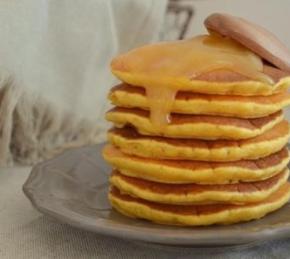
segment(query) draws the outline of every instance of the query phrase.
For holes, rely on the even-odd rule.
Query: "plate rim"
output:
[[[34,166],[22,187],[23,192],[29,200],[34,208],[43,214],[48,215],[64,223],[83,230],[109,236],[130,240],[140,241],[157,244],[168,245],[208,246],[215,245],[219,246],[228,244],[229,245],[241,245],[259,241],[260,242],[283,238],[290,237],[290,220],[288,224],[278,225],[272,228],[268,228],[247,232],[241,232],[241,229],[223,230],[221,233],[217,230],[215,235],[205,232],[200,235],[200,230],[202,233],[202,227],[199,227],[198,236],[194,233],[197,229],[192,229],[192,234],[185,232],[176,236],[173,234],[168,236],[169,232],[174,232],[174,229],[170,230],[168,229],[163,231],[159,229],[154,230],[149,228],[135,226],[131,226],[127,224],[111,224],[115,221],[108,220],[101,218],[96,218],[94,225],[79,221],[76,219],[71,217],[62,209],[58,210],[54,210],[45,205],[47,203],[40,203],[37,197],[37,190],[32,186],[36,177],[44,172],[43,168],[46,167],[54,161],[59,159],[63,156],[92,146],[83,147],[67,150],[51,159],[42,162]],[[191,228],[189,227],[180,227],[176,227],[182,229]],[[103,144],[99,144],[96,146],[100,146]],[[56,204],[53,205],[56,209]]]

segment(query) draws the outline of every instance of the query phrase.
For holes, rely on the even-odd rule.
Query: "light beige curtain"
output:
[[[108,105],[105,99],[109,88],[117,82],[112,76],[109,70],[109,63],[113,56],[134,47],[157,39],[162,26],[166,5],[166,0],[155,1],[151,0],[110,0],[30,0],[24,1],[10,0],[0,2],[0,110],[0,165],[6,165],[14,163],[31,164],[54,155],[65,148],[100,142],[104,140],[105,132],[108,126],[103,118]]]

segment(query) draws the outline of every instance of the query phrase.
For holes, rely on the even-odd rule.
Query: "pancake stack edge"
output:
[[[172,123],[176,129],[168,130],[171,124],[163,131],[154,130],[154,126],[150,121],[145,90],[124,83],[110,91],[109,98],[116,107],[109,111],[106,116],[116,126],[108,132],[109,144],[105,147],[103,153],[105,160],[114,167],[110,180],[111,184],[110,199],[113,207],[127,216],[141,218],[164,224],[183,225],[196,225],[227,224],[259,218],[281,207],[289,199],[289,187],[287,183],[289,155],[286,145],[289,137],[289,125],[280,110],[289,103],[288,93],[282,92],[267,96],[252,96],[246,100],[244,96],[233,96],[234,105],[231,110],[236,116],[226,117],[222,109],[215,109],[216,105],[223,107],[231,100],[230,96],[217,96],[221,99],[215,104],[215,95],[196,94],[189,92],[181,92],[178,96],[188,96],[183,99],[183,104],[190,111],[190,105],[194,106],[204,100],[210,106],[212,102],[215,107],[206,107],[217,114],[205,114],[212,112],[203,111],[199,114],[178,113],[174,111]],[[247,107],[260,105],[259,114],[265,106],[265,116],[257,117],[256,113],[257,109]],[[277,103],[270,102],[274,98],[278,99]],[[275,111],[268,115],[267,111]]]
[[[282,109],[290,104],[290,95],[287,91],[290,81],[289,72],[285,72],[276,67],[263,64],[262,58],[273,64],[283,64],[284,71],[288,63],[277,60],[264,51],[267,46],[272,50],[280,46],[275,39],[265,45],[253,37],[261,32],[251,24],[228,15],[218,14],[205,21],[209,28],[232,39],[222,38],[216,35],[198,37],[192,40],[193,47],[200,48],[201,39],[223,45],[231,54],[225,57],[210,46],[209,52],[231,65],[231,69],[223,68],[215,69],[192,77],[191,59],[183,51],[190,51],[190,40],[175,44],[170,43],[151,45],[140,48],[119,56],[112,61],[112,72],[123,82],[111,89],[108,98],[115,107],[106,113],[106,119],[113,123],[113,128],[108,131],[108,142],[103,151],[103,157],[113,168],[110,178],[109,198],[113,208],[124,215],[147,220],[162,224],[188,226],[202,226],[216,224],[229,224],[258,219],[280,208],[288,202],[290,196],[289,171],[287,167],[290,158],[287,146],[290,133],[289,123],[285,119]],[[251,40],[247,50],[231,40],[242,43],[244,38]],[[243,35],[236,35],[234,28],[229,27],[234,22],[238,25]],[[206,54],[214,68],[220,63]],[[262,36],[271,38],[265,30]],[[167,117],[163,115],[169,115],[170,121],[165,123]],[[199,51],[193,50],[194,55],[199,55]],[[249,25],[252,33],[247,34],[248,30]],[[220,28],[221,23],[228,28]],[[233,52],[237,60],[231,58]],[[187,67],[181,63],[188,62]],[[193,63],[194,69],[199,68]],[[221,53],[227,52],[222,49]]]

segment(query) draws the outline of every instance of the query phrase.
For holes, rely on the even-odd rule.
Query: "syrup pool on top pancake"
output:
[[[118,78],[127,83],[145,88],[150,110],[150,119],[155,128],[160,130],[166,127],[170,120],[170,115],[177,92],[183,90],[208,94],[249,95],[270,95],[289,86],[290,77],[283,78],[275,84],[272,77],[263,72],[264,68],[261,58],[240,44],[228,38],[222,37],[218,35],[201,35],[191,39],[173,42],[168,42],[153,44],[138,48],[117,57],[112,61],[111,65],[112,71]],[[211,72],[219,70],[230,71],[241,75],[249,79],[247,81],[225,82],[211,82],[199,80],[198,77]]]

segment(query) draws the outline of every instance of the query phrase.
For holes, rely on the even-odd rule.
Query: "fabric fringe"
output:
[[[52,104],[47,102],[43,97],[37,96],[23,91],[14,85],[10,75],[7,73],[1,73],[0,84],[0,166],[10,166],[14,164],[31,165],[43,160],[48,159],[59,153],[63,152],[65,149],[99,143],[105,141],[105,134],[107,126],[104,122],[92,121],[77,117],[69,111],[58,111]]]

